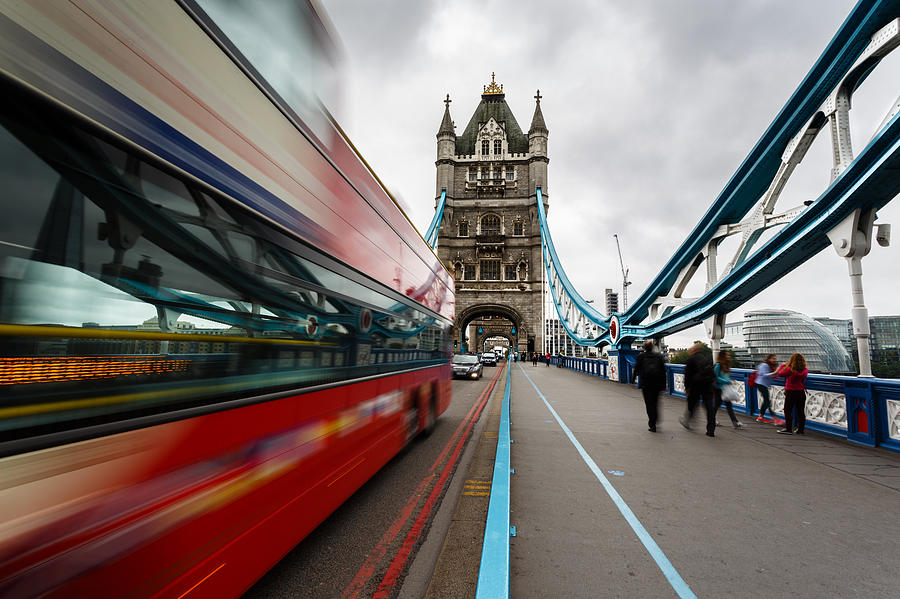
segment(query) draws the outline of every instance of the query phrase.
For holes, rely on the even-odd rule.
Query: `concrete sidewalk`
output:
[[[686,586],[680,596],[717,597],[900,597],[900,456],[890,452],[857,446],[808,431],[805,436],[777,436],[774,427],[741,416],[745,429],[734,430],[724,410],[719,412],[716,438],[705,437],[702,406],[690,432],[677,423],[685,401],[661,396],[659,433],[648,433],[643,401],[638,389],[567,370],[515,363],[512,375],[512,476],[511,523],[518,529],[511,548],[511,596],[515,598],[576,597],[678,597],[671,580],[683,579]],[[618,506],[584,459],[592,460],[621,498]],[[649,550],[622,512],[630,509],[651,539]],[[586,453],[583,457],[536,390],[535,385]]]

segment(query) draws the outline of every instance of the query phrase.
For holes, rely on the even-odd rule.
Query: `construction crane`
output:
[[[623,314],[627,309],[628,305],[627,294],[627,287],[632,283],[628,279],[628,274],[629,270],[625,267],[622,256],[621,249],[617,234],[613,234],[616,242],[623,279],[622,308]]]

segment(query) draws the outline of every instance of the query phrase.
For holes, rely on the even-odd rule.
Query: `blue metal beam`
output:
[[[668,294],[682,270],[698,255],[720,225],[738,222],[750,210],[765,191],[780,165],[782,153],[792,138],[815,113],[869,43],[872,35],[891,20],[900,16],[900,0],[861,0],[853,9],[825,50],[805,78],[708,210],[665,266],[622,318],[623,325],[637,325],[647,317],[650,305],[659,297]]]
[[[433,219],[424,237],[425,240],[433,250],[436,246],[445,205],[446,195],[446,190],[442,190]]]

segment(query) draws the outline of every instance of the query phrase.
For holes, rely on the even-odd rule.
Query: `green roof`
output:
[[[469,121],[463,133],[456,138],[456,155],[470,155],[475,154],[475,143],[480,126],[487,122],[492,118],[505,128],[508,145],[508,151],[512,153],[527,153],[529,145],[527,136],[522,131],[505,100],[503,94],[482,95],[482,99]]]

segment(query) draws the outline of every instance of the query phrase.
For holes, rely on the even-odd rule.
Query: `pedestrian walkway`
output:
[[[774,427],[738,414],[745,429],[733,430],[724,409],[719,412],[716,438],[705,437],[702,406],[690,432],[677,423],[685,400],[661,396],[659,432],[649,433],[641,393],[635,388],[567,370],[514,363],[512,371],[511,400],[512,468],[510,522],[518,530],[510,549],[510,591],[513,598],[578,597],[895,597],[900,596],[900,456],[889,451],[858,446],[811,432],[803,436],[776,435]]]

